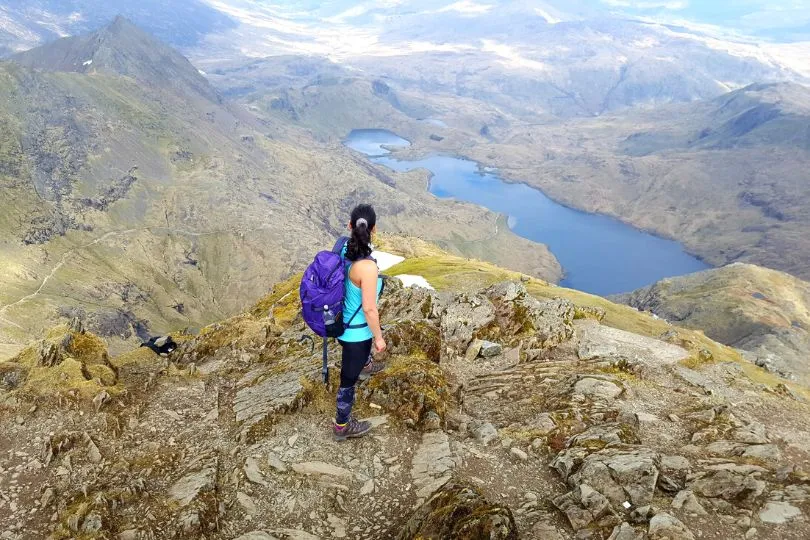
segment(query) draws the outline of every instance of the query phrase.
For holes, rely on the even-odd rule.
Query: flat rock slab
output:
[[[578,471],[567,479],[570,487],[586,484],[592,486],[606,497],[618,509],[626,500],[637,506],[648,505],[652,502],[659,474],[660,457],[655,451],[642,447],[633,450],[618,450],[609,448],[587,456]]]
[[[353,473],[346,469],[323,462],[317,461],[313,461],[311,462],[304,462],[293,464],[292,468],[296,473],[309,476],[326,476],[349,479],[353,477]]]
[[[589,377],[586,377],[576,382],[573,389],[573,395],[580,396],[593,400],[610,402],[623,393],[623,388],[613,382]]]
[[[215,479],[215,470],[212,466],[201,470],[189,473],[176,482],[169,490],[169,497],[174,500],[182,507],[186,506],[199,496],[200,492],[213,488]]]
[[[380,415],[363,419],[371,424],[372,428],[378,427],[384,425],[388,423],[388,415]]]
[[[803,515],[800,509],[788,503],[771,501],[765,504],[759,513],[759,517],[762,522],[773,524],[784,524]]]
[[[659,513],[650,520],[649,531],[649,536],[650,540],[694,540],[694,536],[688,528],[679,520],[670,514],[664,513]]]
[[[255,515],[257,512],[257,508],[255,503],[250,496],[243,492],[237,492],[237,500],[240,505],[245,511],[249,515]]]
[[[447,434],[441,431],[423,433],[422,442],[415,452],[412,462],[411,475],[413,479],[417,495],[421,500],[428,497],[449,480],[456,465],[450,446]]]
[[[601,325],[593,321],[576,321],[577,333],[580,339],[578,354],[579,358],[584,361],[596,359],[626,358],[641,364],[651,366],[670,365],[689,357],[689,353],[684,348],[655,339],[625,331]]]
[[[303,390],[301,382],[302,373],[298,371],[289,371],[281,373],[271,373],[268,367],[265,380],[260,380],[261,374],[257,374],[253,379],[262,381],[258,383],[243,381],[244,386],[238,389],[234,401],[233,408],[237,422],[243,422],[247,428],[261,422],[272,415],[289,411],[297,402]]]
[[[248,458],[245,463],[244,470],[246,476],[249,481],[255,484],[266,486],[268,485],[260,469],[258,461],[254,458]]]

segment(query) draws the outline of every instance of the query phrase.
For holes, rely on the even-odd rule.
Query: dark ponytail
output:
[[[351,214],[350,222],[351,228],[351,236],[347,245],[346,258],[351,261],[357,261],[368,257],[372,254],[371,241],[371,233],[376,224],[376,214],[372,206],[365,204],[361,204],[354,208]]]

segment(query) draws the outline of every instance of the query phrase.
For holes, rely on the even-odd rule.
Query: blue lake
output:
[[[560,285],[600,295],[606,295],[632,291],[665,278],[708,269],[708,265],[685,252],[679,243],[646,233],[610,217],[573,210],[551,200],[539,190],[523,184],[506,182],[497,175],[497,171],[482,171],[477,162],[448,156],[434,156],[414,161],[398,160],[391,157],[385,147],[409,145],[407,141],[386,130],[354,130],[344,142],[347,146],[368,156],[371,161],[401,172],[422,168],[431,171],[430,191],[436,196],[471,202],[508,216],[509,226],[516,234],[548,246],[563,266],[566,275]]]

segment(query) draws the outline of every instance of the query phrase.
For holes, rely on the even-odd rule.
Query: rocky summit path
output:
[[[104,538],[126,540],[169,538],[241,539],[390,538],[686,539],[801,539],[810,537],[809,414],[801,395],[751,380],[737,363],[712,359],[709,351],[694,351],[675,328],[657,340],[601,324],[603,311],[560,299],[537,300],[519,283],[502,283],[480,291],[453,293],[391,287],[382,306],[390,347],[384,371],[359,387],[357,412],[375,425],[370,437],[337,444],[329,433],[335,389],[319,383],[319,351],[304,339],[292,284],[283,285],[251,312],[186,337],[172,358],[161,358],[145,348],[111,360],[98,339],[82,330],[80,322],[57,330],[0,367],[0,538]]]

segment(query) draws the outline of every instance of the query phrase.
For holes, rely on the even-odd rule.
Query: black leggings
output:
[[[370,356],[372,345],[372,339],[360,342],[346,342],[340,341],[342,348],[341,377],[340,387],[343,388],[353,387],[357,382],[361,372],[367,363]]]

